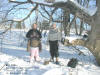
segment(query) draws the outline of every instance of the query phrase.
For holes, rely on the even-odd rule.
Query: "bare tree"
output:
[[[40,6],[43,11],[48,15],[46,16],[44,15],[40,9],[39,12],[39,13],[50,22],[58,22],[62,23],[63,21],[63,26],[65,31],[65,34],[67,34],[67,30],[70,31],[71,26],[74,21],[75,23],[76,17],[76,16],[79,17],[75,14],[78,12],[80,13],[81,12],[83,12],[83,11],[73,5],[71,5],[70,1],[69,4],[62,2],[54,3],[51,5],[46,4],[32,1],[33,0],[27,0],[22,2],[20,1],[9,0],[9,3],[12,4],[9,10],[5,9],[7,10],[0,11],[0,13],[4,13],[5,11],[4,17],[1,22],[1,19],[0,21],[1,23],[0,24],[8,22],[12,23],[10,24],[13,25],[13,22],[20,22],[18,21],[22,22],[28,19],[35,10]],[[82,26],[84,23],[85,22],[90,23],[91,27],[92,25],[92,30],[90,34],[89,35],[89,41],[86,41],[85,46],[89,48],[90,50],[94,55],[95,56],[98,63],[100,66],[100,20],[99,22],[100,18],[100,0],[97,0],[96,4],[97,3],[98,10],[96,14],[92,17],[89,17],[86,13],[82,13],[80,14],[82,14],[80,18],[81,20],[84,19],[84,22],[82,20],[81,25],[81,29],[82,27]],[[21,5],[23,5],[24,4],[32,4],[30,5],[34,6],[24,18],[20,20],[16,20],[7,18],[7,17],[11,12],[12,11],[17,7]],[[60,8],[64,10],[63,14],[64,15],[60,17],[63,17],[63,20],[62,19],[60,20],[53,19],[55,18],[53,16],[58,9],[59,8]],[[91,0],[78,0],[76,1],[84,7],[88,7],[89,1]],[[75,15],[74,16],[73,20],[70,22],[68,21],[69,19],[69,15],[71,14]],[[46,8],[47,8],[47,7],[53,9],[48,11]],[[89,20],[93,22],[88,22]],[[7,31],[6,29],[5,33]],[[67,23],[69,22],[69,24]],[[68,26],[68,30],[67,28]],[[11,29],[11,26],[10,27]]]
[[[98,11],[97,12],[94,16],[94,18],[93,18],[91,23],[92,29],[91,33],[89,35],[89,40],[86,44],[86,45],[91,51],[96,58],[97,61],[100,66],[100,20],[99,22],[100,18],[100,0],[96,0],[97,2]]]

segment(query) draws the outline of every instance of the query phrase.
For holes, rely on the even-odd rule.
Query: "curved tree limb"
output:
[[[4,18],[6,18],[11,11],[16,7],[22,4],[16,4],[18,5],[14,5],[10,10],[8,10]]]
[[[38,6],[38,4],[36,4],[36,5],[25,18],[21,20],[5,20],[0,23],[1,24],[5,22],[13,21],[16,22],[23,21],[27,19],[29,16],[30,18],[30,16],[34,10],[36,10]]]

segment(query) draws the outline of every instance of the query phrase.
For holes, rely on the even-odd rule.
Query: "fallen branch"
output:
[[[82,55],[86,56],[83,52],[79,50],[80,49],[75,46],[71,46],[80,53],[78,53],[78,55]]]

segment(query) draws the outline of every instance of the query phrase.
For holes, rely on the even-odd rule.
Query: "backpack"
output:
[[[75,68],[78,63],[78,60],[76,58],[72,58],[72,60],[71,58],[67,65],[68,66],[74,68]]]

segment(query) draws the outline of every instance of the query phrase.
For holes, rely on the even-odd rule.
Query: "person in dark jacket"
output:
[[[40,49],[41,45],[40,40],[42,36],[41,35],[40,31],[38,30],[37,29],[37,24],[33,24],[32,30],[31,28],[27,33],[26,36],[28,38],[30,45],[30,62],[33,62],[34,58],[37,62],[39,59],[39,52],[41,48]]]
[[[56,64],[59,64],[58,55],[59,57],[58,45],[59,47],[58,41],[62,40],[61,39],[61,34],[60,30],[56,27],[56,24],[53,24],[52,27],[49,32],[48,36],[48,40],[47,41],[49,42],[50,48],[50,53],[51,57],[50,61],[54,61],[54,57],[56,57]]]

